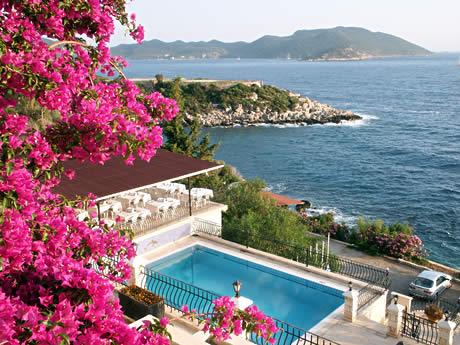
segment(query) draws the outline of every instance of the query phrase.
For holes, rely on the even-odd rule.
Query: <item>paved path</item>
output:
[[[377,256],[372,256],[352,248],[338,241],[332,240],[330,242],[330,251],[335,254],[355,260],[363,263],[382,268],[390,268],[390,275],[392,282],[390,289],[390,293],[393,291],[408,295],[408,285],[422,270],[405,265],[393,260]],[[460,295],[460,284],[454,280],[453,286],[442,294],[441,297],[449,300],[455,303]]]

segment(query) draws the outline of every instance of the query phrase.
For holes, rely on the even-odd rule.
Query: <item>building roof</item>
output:
[[[276,202],[278,206],[283,206],[292,205],[303,204],[303,202],[298,200],[297,200],[287,197],[277,194],[266,191],[261,191],[263,197],[265,198],[269,197],[273,198]]]
[[[75,177],[71,180],[63,176],[60,184],[53,189],[54,192],[64,195],[67,199],[75,199],[77,195],[85,197],[89,193],[95,194],[98,199],[103,199],[115,196],[123,192],[140,189],[152,186],[161,182],[169,182],[201,174],[224,167],[214,163],[159,149],[153,158],[148,162],[138,159],[134,161],[133,165],[126,165],[120,156],[114,157],[107,161],[104,165],[91,163],[87,161],[82,163],[77,161],[69,161],[64,163],[65,169],[70,169],[75,170]]]

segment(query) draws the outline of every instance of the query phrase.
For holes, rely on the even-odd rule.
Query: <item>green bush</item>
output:
[[[263,239],[268,239],[286,243],[291,246],[306,247],[319,241],[311,237],[306,234],[305,227],[297,216],[294,211],[277,206],[274,200],[270,198],[264,198],[260,192],[264,186],[263,180],[255,180],[253,181],[244,181],[229,188],[225,201],[228,206],[228,210],[223,214],[223,221],[224,227],[239,229],[243,232],[249,231],[253,236],[253,242]],[[231,240],[240,235],[231,234],[229,239]],[[228,231],[223,233],[228,235]],[[265,243],[260,245],[269,245]]]
[[[214,84],[207,85],[202,83],[182,83],[180,77],[170,81],[164,81],[163,78],[157,78],[157,83],[141,81],[137,84],[149,92],[157,91],[176,100],[181,110],[182,114],[186,113],[194,115],[209,112],[215,104],[222,109],[229,108],[236,110],[239,105],[242,105],[245,111],[254,111],[258,108],[262,110],[267,108],[272,111],[283,112],[293,109],[298,102],[298,98],[290,95],[288,91],[279,89],[270,85],[265,85],[261,87],[254,85],[250,86],[240,83],[227,88],[220,88]]]
[[[339,224],[334,221],[332,214],[326,214],[309,216],[305,213],[301,213],[299,217],[309,231],[325,235],[330,234],[331,238],[341,240],[353,244],[360,249],[372,255],[388,255],[393,257],[400,258],[418,263],[422,263],[426,262],[425,256],[426,252],[423,248],[423,243],[417,236],[413,234],[413,230],[408,223],[394,223],[386,226],[382,220],[377,220],[373,221],[359,218],[356,227],[352,228],[343,223]]]

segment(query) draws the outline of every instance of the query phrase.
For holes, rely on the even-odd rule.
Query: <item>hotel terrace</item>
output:
[[[199,331],[198,325],[181,318],[181,306],[185,304],[201,313],[209,312],[213,300],[222,295],[233,295],[232,281],[244,282],[233,299],[238,307],[243,308],[253,303],[275,319],[277,325],[282,331],[276,336],[277,344],[333,345],[360,344],[396,344],[404,335],[404,344],[453,344],[453,335],[460,320],[426,324],[417,319],[411,320],[407,317],[412,310],[411,298],[400,294],[396,300],[388,297],[390,282],[388,271],[329,254],[324,248],[302,248],[270,239],[253,237],[248,231],[222,228],[222,212],[227,211],[227,206],[213,201],[213,191],[205,188],[190,188],[190,178],[220,170],[222,165],[195,159],[160,149],[150,162],[138,160],[131,166],[125,164],[121,158],[113,158],[103,165],[67,161],[65,168],[76,170],[76,178],[64,181],[54,190],[70,199],[92,193],[97,196],[95,208],[77,210],[80,220],[102,221],[119,229],[128,228],[133,231],[136,256],[131,262],[131,279],[127,284],[141,286],[165,298],[167,316],[176,320],[169,329],[176,344],[206,344],[209,336]],[[298,201],[264,192],[264,197],[272,197],[281,205],[295,205]],[[263,343],[261,339],[246,338],[239,336],[227,342],[234,344]],[[222,239],[224,231],[234,231],[242,240],[238,243]],[[133,328],[139,324],[139,320],[133,323]]]

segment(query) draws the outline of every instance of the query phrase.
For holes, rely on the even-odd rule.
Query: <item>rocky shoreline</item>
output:
[[[334,108],[326,104],[323,104],[313,100],[293,94],[290,95],[298,97],[298,102],[293,109],[282,112],[273,111],[268,107],[262,109],[259,107],[255,110],[245,109],[241,104],[235,109],[230,108],[224,109],[220,109],[217,105],[213,105],[213,109],[205,114],[197,114],[203,127],[232,126],[236,125],[247,126],[261,124],[287,124],[310,125],[315,124],[338,123],[345,121],[361,120],[362,118],[351,111],[346,111]],[[183,115],[185,122],[191,123],[195,116],[187,113]],[[257,97],[256,93],[253,97]]]

